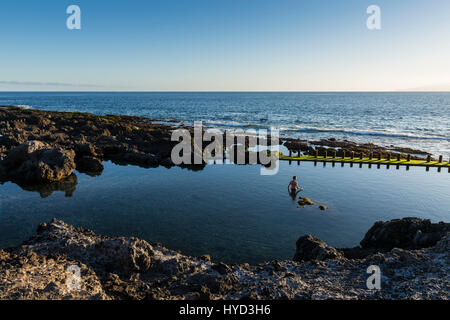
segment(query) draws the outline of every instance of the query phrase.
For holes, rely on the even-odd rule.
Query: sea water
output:
[[[179,120],[191,125],[194,120],[201,120],[207,125],[223,128],[237,127],[242,128],[279,128],[283,136],[307,139],[335,138],[361,142],[370,142],[384,146],[394,145],[426,150],[436,156],[441,155],[450,158],[450,93],[391,92],[387,93],[343,93],[323,92],[307,93],[285,92],[141,92],[116,93],[93,92],[0,92],[0,105],[20,105],[30,108],[38,108],[48,110],[82,111],[97,114],[120,114],[142,116],[163,120]]]

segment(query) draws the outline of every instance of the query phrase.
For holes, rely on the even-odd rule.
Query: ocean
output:
[[[196,120],[201,120],[206,125],[223,128],[280,128],[282,136],[309,139],[313,140],[333,137],[337,139],[361,142],[370,142],[386,146],[394,145],[425,150],[436,156],[443,154],[446,158],[450,157],[450,93],[421,93],[417,92],[405,93],[400,92],[386,93],[334,93],[330,92],[314,93],[278,92],[133,92],[126,93],[86,92],[0,92],[0,105],[19,105],[30,108],[90,112],[96,114],[117,114],[143,116],[161,120],[174,120],[183,121],[189,124]]]

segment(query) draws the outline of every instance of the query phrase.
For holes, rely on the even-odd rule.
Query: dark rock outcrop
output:
[[[93,157],[97,156],[97,153],[94,146],[90,143],[77,143],[79,144],[75,144],[74,149],[76,153],[77,157],[82,157],[86,156]]]
[[[321,240],[310,235],[306,235],[299,238],[296,243],[296,251],[293,260],[296,261],[324,260],[329,259],[339,259],[343,258],[343,254],[338,250],[334,248],[329,246]]]
[[[375,223],[369,230],[361,242],[361,246],[364,248],[376,248],[389,250],[395,247],[400,248],[412,249],[428,247],[435,245],[447,232],[450,232],[450,223],[446,223],[442,222],[438,223],[431,223],[431,221],[427,219],[413,218],[407,218],[390,220],[386,222],[380,221]]]
[[[77,172],[78,171],[82,173],[85,173],[91,176],[96,176],[101,175],[104,169],[104,167],[101,160],[95,157],[89,156],[81,156],[75,158]]]
[[[57,220],[54,220],[50,223],[40,225],[36,236],[29,242],[25,242],[24,245],[33,244],[33,248],[36,253],[45,252],[52,252],[58,255],[64,255],[73,260],[80,261],[92,267],[98,272],[108,272],[112,271],[121,274],[128,274],[132,272],[144,272],[149,269],[151,262],[151,256],[154,255],[151,245],[144,241],[134,238],[110,238],[97,236],[88,230],[78,229],[78,234],[77,241],[71,240],[71,227]]]
[[[16,147],[8,152],[7,156],[4,161],[4,164],[7,168],[12,169],[18,168],[24,162],[30,159],[31,155],[32,154],[37,151],[49,148],[47,144],[40,141],[28,141]]]
[[[74,161],[75,153],[73,150],[66,150],[59,148],[51,148],[45,143],[38,141],[27,141],[10,151],[4,161],[3,166],[6,168],[7,174],[12,180],[22,181],[28,183],[37,183],[58,181],[71,175],[76,166]]]

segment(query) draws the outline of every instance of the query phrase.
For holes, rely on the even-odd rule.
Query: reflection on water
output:
[[[71,197],[75,191],[78,181],[77,176],[74,172],[69,176],[59,181],[46,183],[29,185],[20,183],[20,182],[17,183],[23,190],[33,192],[38,192],[42,198],[46,198],[52,195],[56,191],[61,191],[65,193],[65,197]]]
[[[374,221],[413,216],[429,218],[433,221],[450,220],[450,180],[447,173],[438,173],[435,169],[427,173],[424,168],[379,169],[355,166],[325,166],[303,162],[299,165],[281,161],[278,175],[261,177],[259,165],[238,166],[234,165],[207,165],[203,170],[194,171],[176,167],[170,169],[163,167],[148,169],[131,166],[120,166],[107,162],[103,174],[94,178],[80,172],[62,183],[39,189],[25,189],[38,192],[29,192],[12,183],[0,184],[0,247],[11,246],[19,244],[33,234],[38,224],[56,217],[74,225],[87,227],[101,234],[137,236],[192,255],[211,254],[212,258],[229,262],[257,262],[274,259],[292,258],[295,250],[295,242],[300,235],[310,233],[337,247],[356,246]],[[298,176],[300,186],[305,189],[299,194],[309,198],[317,204],[300,208],[285,189],[294,175]],[[329,210],[320,211],[318,204],[325,204]]]

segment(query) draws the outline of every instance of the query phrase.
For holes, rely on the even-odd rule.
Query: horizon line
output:
[[[28,90],[0,90],[0,93],[52,93],[63,92],[67,93],[71,92],[78,93],[154,93],[450,93],[450,90]]]

